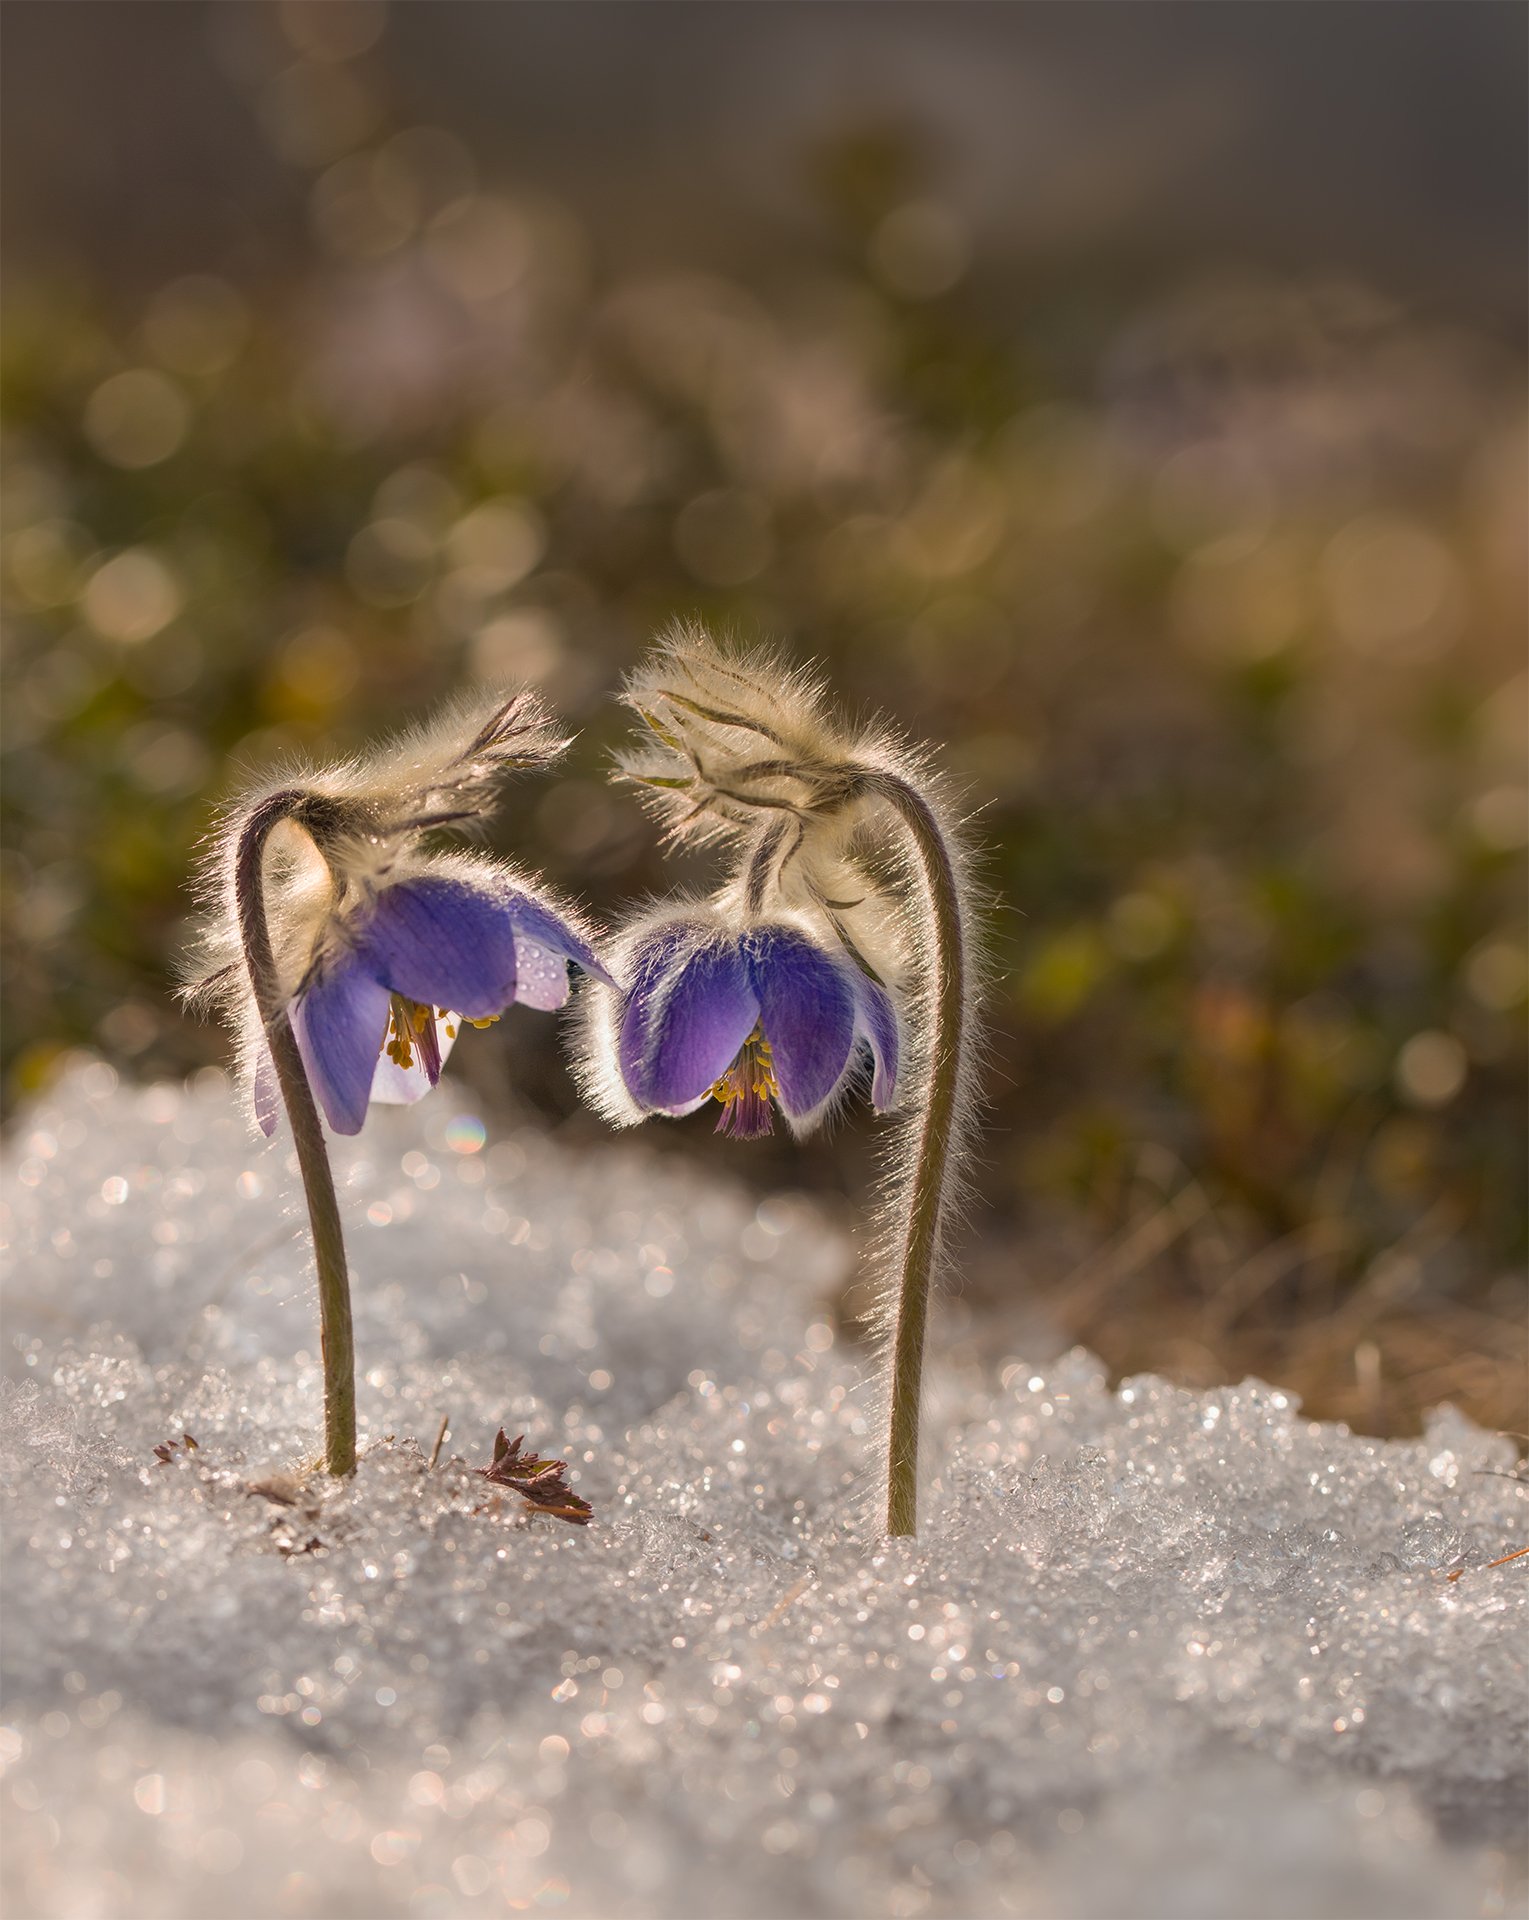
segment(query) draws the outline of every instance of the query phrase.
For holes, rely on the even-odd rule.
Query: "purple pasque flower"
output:
[[[440,715],[363,755],[334,765],[290,767],[233,802],[211,844],[203,881],[211,909],[189,967],[191,1003],[222,1012],[239,1034],[241,1075],[252,1088],[255,1118],[269,1135],[280,1106],[272,1045],[284,1056],[283,1079],[289,1086],[300,1067],[335,1132],[358,1132],[369,1100],[411,1102],[433,1086],[461,1022],[488,1024],[514,1001],[552,1010],[567,1000],[569,962],[608,980],[578,914],[507,865],[461,852],[436,851],[428,837],[444,829],[475,830],[490,818],[503,775],[552,766],[568,746],[535,693],[495,694],[484,691],[452,703]]]
[[[760,921],[738,928],[703,908],[690,915],[649,923],[629,938],[624,993],[607,1015],[609,1032],[594,1048],[613,1061],[619,1088],[606,1081],[604,1105],[614,1118],[639,1119],[650,1113],[683,1116],[713,1098],[723,1106],[716,1130],[747,1139],[771,1131],[771,1107],[778,1104],[793,1134],[805,1134],[819,1123],[849,1086],[864,1052],[871,1056],[871,1104],[882,1112],[895,1100],[899,1057],[898,1019],[890,994],[841,944],[820,937],[805,920]]]
[[[360,1131],[369,1101],[412,1103],[437,1083],[444,1058],[462,1023],[489,1026],[513,1002],[551,1011],[563,1006],[569,995],[569,962],[607,983],[609,977],[571,911],[538,896],[514,870],[495,862],[447,854],[396,866],[321,920],[287,1011],[311,1086],[332,1129],[346,1135]],[[277,1108],[271,1076],[264,1060],[256,1076],[256,1114],[264,1131],[273,1131]]]
[[[203,873],[211,910],[193,961],[188,999],[223,1012],[241,1036],[241,1069],[253,1082],[255,1116],[267,1134],[274,1130],[279,1096],[288,1111],[312,1234],[320,1313],[326,1467],[338,1477],[355,1470],[357,1429],[353,1327],[342,1223],[318,1108],[337,1132],[357,1133],[371,1097],[412,1100],[435,1082],[457,1018],[488,1022],[516,998],[550,1008],[567,997],[570,959],[603,976],[585,932],[507,866],[430,851],[427,835],[481,825],[490,815],[501,774],[550,766],[568,746],[534,693],[489,695],[485,689],[370,753],[330,767],[291,767],[238,798],[225,814]]]

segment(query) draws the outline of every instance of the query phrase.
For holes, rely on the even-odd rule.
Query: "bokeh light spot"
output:
[[[447,538],[447,555],[454,566],[470,575],[472,586],[483,595],[501,591],[520,582],[535,567],[545,551],[547,535],[543,520],[528,504],[512,498],[498,498],[481,503],[460,519]]]
[[[964,276],[970,261],[970,244],[961,222],[952,210],[935,199],[920,198],[894,210],[876,228],[869,249],[872,267],[890,289],[911,299],[931,299],[950,290]]]
[[[1322,560],[1323,587],[1329,612],[1340,636],[1359,651],[1375,651],[1401,644],[1429,650],[1452,637],[1461,615],[1459,570],[1449,549],[1431,529],[1402,516],[1377,514],[1358,516],[1333,537]]]
[[[425,254],[437,277],[466,302],[476,305],[507,293],[523,279],[532,261],[532,240],[528,224],[514,206],[500,197],[478,194],[445,207],[431,222],[425,240]]]
[[[83,596],[83,608],[88,621],[103,638],[134,645],[153,636],[174,619],[181,607],[180,589],[166,564],[146,548],[129,548],[108,560],[94,572]]]
[[[478,677],[487,683],[520,682],[543,685],[560,665],[564,650],[563,637],[556,619],[542,608],[522,608],[488,622],[475,637],[473,648],[473,664]]]
[[[1168,905],[1157,895],[1142,890],[1124,894],[1112,904],[1108,921],[1108,935],[1111,947],[1126,960],[1141,961],[1152,959],[1164,951],[1172,940],[1175,928],[1175,917]]]
[[[93,391],[85,408],[84,425],[87,438],[104,460],[124,469],[139,469],[156,465],[174,453],[182,443],[190,426],[191,410],[183,391],[162,372],[140,367],[110,377]]]
[[[483,1121],[475,1115],[462,1114],[454,1116],[447,1122],[443,1131],[446,1145],[451,1151],[465,1156],[475,1154],[482,1150],[487,1137],[487,1130]]]
[[[1468,957],[1465,970],[1466,983],[1472,995],[1481,1005],[1498,1012],[1506,1011],[1529,997],[1529,951],[1504,939],[1493,939],[1479,945]]]
[[[78,594],[80,570],[91,544],[84,529],[69,521],[53,520],[20,527],[8,543],[6,559],[10,580],[21,598],[34,607],[41,608],[62,605]]]
[[[1398,1091],[1403,1099],[1415,1106],[1429,1108],[1446,1105],[1459,1093],[1465,1082],[1468,1064],[1465,1048],[1453,1035],[1438,1030],[1430,1030],[1414,1035],[1402,1048],[1397,1060],[1395,1078]]]

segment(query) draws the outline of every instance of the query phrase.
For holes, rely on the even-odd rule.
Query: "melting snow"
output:
[[[220,1076],[133,1092],[87,1064],[15,1125],[8,1158],[4,1785],[9,1912],[32,1916],[441,1916],[560,1908],[581,1917],[974,1916],[1449,1920],[1521,1910],[1526,1563],[1485,1567],[1527,1537],[1529,1500],[1508,1445],[1444,1411],[1421,1442],[1378,1443],[1305,1420],[1289,1397],[1254,1382],[1204,1395],[1143,1377],[1113,1393],[1089,1355],[985,1378],[937,1361],[924,1530],[916,1544],[879,1542],[865,1500],[873,1431],[861,1355],[834,1338],[827,1310],[850,1256],[804,1201],[753,1199],[629,1141],[578,1154],[524,1131],[497,1142],[443,1090],[416,1110],[377,1112],[339,1155],[355,1277],[364,1460],[347,1486],[307,1475],[319,1410],[312,1292],[284,1149],[253,1142]],[[587,1530],[532,1517],[477,1478],[499,1425],[563,1456],[597,1517]],[[434,1469],[427,1462],[442,1415],[451,1431]]]

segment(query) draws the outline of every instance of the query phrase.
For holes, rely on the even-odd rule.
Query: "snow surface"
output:
[[[936,1353],[924,1530],[916,1544],[879,1542],[865,1505],[872,1437],[862,1355],[836,1340],[825,1311],[850,1256],[803,1200],[756,1201],[715,1176],[724,1156],[659,1160],[637,1138],[578,1154],[526,1131],[492,1143],[448,1083],[419,1109],[378,1113],[340,1153],[354,1272],[366,1454],[350,1485],[303,1475],[318,1438],[312,1295],[284,1146],[253,1142],[221,1076],[133,1092],[100,1063],[82,1066],[14,1128],[4,1186],[14,1244],[6,1275],[4,1864],[10,1917],[448,1916],[559,1909],[586,1916],[988,1916],[1442,1920],[1521,1911],[1526,1562],[1485,1567],[1524,1539],[1529,1503],[1508,1445],[1444,1411],[1423,1441],[1382,1444],[1304,1420],[1290,1397],[1253,1382],[1203,1395],[1141,1377],[1112,1392],[1090,1356],[984,1371]],[[569,1459],[597,1517],[586,1531],[524,1512],[475,1476],[499,1425]],[[426,1462],[442,1414],[452,1431],[436,1468]],[[153,1455],[189,1430],[199,1449]]]

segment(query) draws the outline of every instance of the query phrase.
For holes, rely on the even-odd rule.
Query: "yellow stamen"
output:
[[[415,1050],[433,1018],[431,1009],[395,993],[391,998],[389,1025],[384,1044],[384,1052],[400,1069],[407,1070],[413,1065]]]
[[[771,1131],[770,1101],[779,1097],[771,1060],[771,1050],[757,1023],[727,1072],[713,1084],[709,1094],[724,1107],[716,1131],[731,1133],[740,1138],[758,1137]]]

